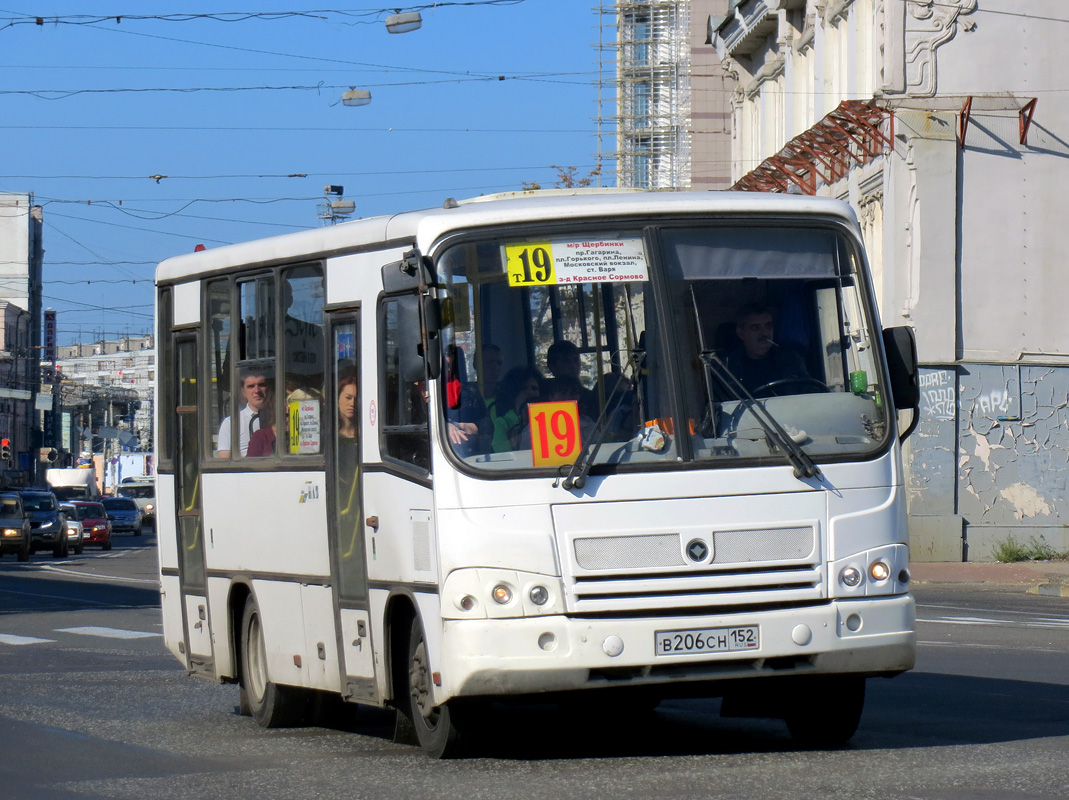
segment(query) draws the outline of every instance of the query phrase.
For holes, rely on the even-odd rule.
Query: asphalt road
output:
[[[780,721],[720,719],[718,700],[667,701],[651,714],[621,707],[613,713],[563,712],[552,706],[502,709],[490,717],[480,757],[454,762],[432,762],[413,746],[393,743],[391,713],[363,708],[334,728],[261,729],[236,713],[237,689],[189,678],[162,645],[152,536],[118,537],[112,553],[91,552],[65,561],[37,553],[28,565],[0,559],[0,798],[287,798],[498,798],[563,797],[930,798],[1065,798],[1069,776],[1069,598],[1027,596],[1021,587],[917,586],[919,658],[915,671],[891,680],[871,680],[861,729],[846,749],[827,752],[797,750]]]

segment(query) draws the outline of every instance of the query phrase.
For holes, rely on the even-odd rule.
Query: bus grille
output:
[[[641,534],[617,536],[576,536],[572,541],[574,570],[569,583],[569,607],[573,613],[657,612],[672,609],[711,609],[820,602],[825,596],[823,575],[815,528],[808,526],[799,527],[714,531],[702,539],[712,546],[712,556],[695,563],[686,556],[686,549],[693,539],[678,533]]]

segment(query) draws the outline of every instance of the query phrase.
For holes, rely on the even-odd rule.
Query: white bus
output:
[[[158,534],[165,643],[191,674],[240,685],[241,706],[265,727],[298,723],[314,697],[398,708],[433,757],[463,753],[466,727],[496,701],[603,699],[647,705],[665,696],[723,696],[722,714],[779,717],[799,741],[832,746],[854,735],[868,677],[900,674],[914,665],[915,642],[900,445],[917,418],[916,350],[909,328],[881,330],[855,216],[839,201],[796,196],[723,193],[572,192],[484,198],[174,257],[158,267]]]

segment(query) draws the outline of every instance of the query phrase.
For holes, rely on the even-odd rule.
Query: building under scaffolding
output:
[[[730,182],[730,129],[729,88],[713,48],[706,41],[709,12],[727,3],[723,0],[622,0],[599,7],[599,162],[615,161],[617,186],[629,188],[661,189],[726,188]],[[614,142],[611,151],[601,150],[605,141]],[[611,173],[611,165],[602,165],[603,174]]]

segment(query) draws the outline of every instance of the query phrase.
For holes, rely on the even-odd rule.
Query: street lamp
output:
[[[344,106],[355,107],[367,105],[371,102],[371,94],[370,90],[362,90],[350,89],[349,91],[343,92],[341,100]]]
[[[419,29],[422,24],[421,14],[417,11],[409,12],[397,13],[387,16],[385,22],[388,32],[395,34],[406,33]]]

